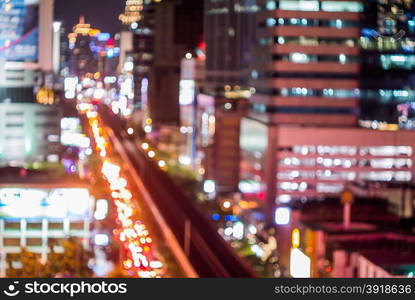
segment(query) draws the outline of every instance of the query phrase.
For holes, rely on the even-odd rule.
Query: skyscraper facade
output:
[[[239,147],[240,123],[245,111],[247,100],[251,95],[252,91],[249,86],[249,76],[256,30],[255,21],[255,16],[259,9],[255,1],[249,0],[225,0],[221,1],[205,0],[205,21],[206,63],[206,74],[203,93],[214,98],[215,120],[215,133],[211,151],[206,151],[212,155],[212,159],[206,159],[214,164],[210,167],[206,165],[206,169],[212,169],[214,174],[206,174],[216,181],[218,192],[233,192],[238,190],[239,174]]]
[[[52,72],[52,40],[53,0],[47,0],[31,1],[15,0],[1,2],[2,17],[0,21],[0,104],[1,108],[0,135],[0,166],[8,165],[21,166],[26,163],[32,163],[38,161],[46,161],[55,162],[59,160],[59,136],[60,128],[59,109],[54,105],[44,105],[36,104],[34,91],[41,81],[42,73]],[[47,104],[54,104],[53,92]]]
[[[368,120],[399,124],[404,128],[410,129],[414,127],[413,118],[415,95],[413,90],[415,85],[413,73],[415,66],[415,57],[413,53],[415,49],[415,5],[413,1],[384,1],[374,0],[365,2],[365,18],[362,24],[362,35],[359,43],[362,49],[361,116],[361,120]],[[372,125],[376,128],[376,123]]]
[[[242,121],[241,146],[242,152],[240,189],[246,195],[252,195],[265,201],[267,223],[274,223],[275,207],[287,205],[292,201],[322,198],[339,195],[352,182],[411,182],[413,177],[413,153],[412,132],[375,131],[358,127],[359,112],[363,86],[377,80],[362,74],[361,62],[368,57],[362,55],[360,50],[362,16],[372,12],[362,1],[263,1],[259,2],[262,11],[258,13],[256,52],[251,75],[251,82],[256,92],[251,98],[250,114]]]
[[[293,124],[332,126],[352,126],[357,124],[359,103],[359,73],[360,73],[358,40],[360,35],[360,24],[361,14],[364,9],[363,3],[359,1],[300,1],[262,1],[262,10],[258,15],[257,47],[255,56],[256,60],[251,74],[252,84],[256,89],[256,94],[252,97],[253,111],[259,119],[272,124]]]

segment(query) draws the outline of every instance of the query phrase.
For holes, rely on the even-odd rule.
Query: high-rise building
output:
[[[140,1],[126,1],[126,13],[120,14],[120,20],[133,31],[133,48],[131,52],[133,59],[135,104],[135,108],[143,108],[144,119],[150,117],[154,126],[170,125],[179,126],[179,96],[180,62],[187,52],[191,52],[197,47],[202,35],[203,21],[202,13],[203,1],[178,0],[170,1],[163,1],[144,0]],[[131,11],[140,12],[132,15]]]
[[[359,62],[361,58],[359,46],[360,22],[364,8],[362,1],[260,1],[261,9],[257,19],[258,25],[255,60],[251,76],[256,92],[251,99],[251,113],[242,123],[241,146],[242,150],[240,190],[247,195],[252,195],[265,201],[267,223],[274,223],[276,207],[286,205],[290,202],[337,195],[347,188],[350,182],[411,182],[413,178],[413,149],[412,132],[375,131],[358,127],[360,90],[361,82]]]
[[[154,41],[153,64],[149,79],[148,105],[150,114],[154,125],[161,124],[179,125],[179,96],[180,64],[182,59],[186,53],[194,51],[202,39],[203,25],[203,1],[185,0],[177,1],[165,1],[154,4]]]
[[[0,181],[0,216],[0,245],[1,249],[0,256],[0,276],[5,277],[8,269],[12,267],[8,263],[12,263],[14,268],[21,268],[21,262],[15,260],[12,256],[21,252],[21,248],[24,247],[40,256],[45,262],[50,251],[50,245],[52,241],[58,242],[65,241],[70,237],[82,239],[84,248],[89,249],[89,240],[92,236],[90,226],[93,210],[93,199],[88,190],[88,183],[74,178],[68,180],[53,178],[43,174],[30,174],[30,179],[24,176],[12,181],[6,177],[8,172],[3,172]],[[61,245],[54,249],[58,252],[62,251]]]
[[[181,161],[191,165],[195,167],[198,154],[198,134],[201,128],[201,120],[199,111],[197,95],[200,90],[203,89],[203,85],[205,66],[204,57],[192,58],[189,54],[187,58],[183,58],[181,64],[181,73],[179,87],[180,120],[180,131],[183,137],[180,153],[181,157]]]
[[[69,72],[69,76],[76,76],[82,78],[86,73],[90,73],[94,74],[98,69],[98,61],[99,60],[95,59],[93,50],[91,44],[93,37],[97,37],[100,32],[99,30],[91,28],[90,24],[85,23],[85,18],[81,16],[78,23],[73,27],[73,31],[68,35],[69,43],[69,55],[68,62]]]
[[[15,101],[33,101],[33,87],[37,84],[40,71],[51,71],[52,61],[51,46],[52,48],[52,26],[53,4],[53,0],[36,0],[32,1],[13,0],[1,2],[2,17],[0,21],[0,64],[3,68],[0,76],[0,90],[1,100],[8,99]]]
[[[0,165],[16,165],[20,166],[38,161],[45,161],[54,162],[58,161],[60,152],[59,143],[60,123],[58,106],[54,105],[55,101],[54,94],[43,89],[37,100],[34,93],[35,89],[40,83],[43,74],[52,71],[53,57],[52,53],[53,17],[53,0],[26,1],[20,0],[13,0],[1,2],[2,17],[0,23],[0,104],[1,108],[0,135]],[[44,106],[35,102],[49,104]]]
[[[208,179],[215,180],[218,192],[234,192],[238,190],[239,174],[239,146],[240,122],[244,112],[247,98],[251,96],[251,90],[248,84],[251,60],[253,56],[253,47],[256,29],[255,24],[255,15],[259,9],[254,0],[227,0],[221,1],[205,0],[205,32],[206,54],[206,73],[203,94],[214,97],[215,119],[215,133],[211,151],[205,151],[212,154],[212,158],[205,160],[212,162],[213,166],[204,166],[207,170],[212,169],[212,174],[205,173]]]
[[[118,16],[123,25],[125,25],[127,31],[121,34],[122,49],[128,49],[125,55],[131,57],[128,62],[127,69],[133,71],[134,75],[134,107],[139,110],[143,108],[146,110],[149,72],[153,61],[154,31],[154,1],[150,0],[142,0],[132,1],[128,0],[126,3],[125,12]],[[124,63],[124,58],[121,56],[121,62]],[[127,32],[132,33],[130,36]]]
[[[217,94],[222,96],[230,90],[234,90],[238,86],[242,89],[248,88],[248,80],[251,72],[252,48],[254,44],[256,28],[255,21],[255,15],[259,8],[254,0],[225,0],[221,1],[209,0],[205,0],[205,38],[207,58],[206,61],[206,71],[205,88],[206,92]],[[226,85],[230,86],[225,89]]]
[[[41,105],[33,102],[31,103],[0,103],[0,166],[10,165],[17,166],[22,166],[26,163],[31,164],[37,162],[58,162],[60,158],[60,125],[61,113],[59,108],[55,105]]]
[[[252,98],[252,109],[257,118],[270,124],[293,124],[331,126],[352,126],[357,124],[359,103],[359,52],[358,41],[360,34],[359,20],[364,9],[363,3],[359,1],[300,1],[285,0],[281,1],[261,1],[263,10],[258,14],[257,48],[256,58],[251,75],[252,83],[256,91]]]
[[[413,117],[415,96],[414,91],[415,84],[413,74],[415,66],[414,44],[415,40],[415,3],[411,1],[386,1],[374,0],[365,2],[365,17],[362,27],[362,35],[360,39],[360,45],[362,49],[361,116],[361,120],[379,121],[389,123],[399,123],[401,127],[410,129],[414,127]],[[376,128],[376,123],[369,124]]]

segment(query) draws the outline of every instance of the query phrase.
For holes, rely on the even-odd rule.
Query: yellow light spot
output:
[[[292,232],[292,247],[294,248],[298,248],[300,245],[300,232],[298,228],[295,228]]]

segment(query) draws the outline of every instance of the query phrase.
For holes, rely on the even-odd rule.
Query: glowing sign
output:
[[[290,220],[291,210],[287,207],[277,207],[275,211],[275,223],[278,225],[285,225],[289,224]]]
[[[83,188],[59,188],[50,190],[42,189],[8,188],[2,188],[0,191],[0,218],[41,218],[45,217],[54,218],[63,218],[68,217],[81,220],[88,216],[91,210],[92,204],[92,200],[87,189]]]
[[[100,33],[97,35],[97,39],[100,41],[106,41],[110,39],[110,34],[108,33]]]
[[[180,105],[187,105],[192,104],[194,100],[195,90],[195,81],[193,80],[180,80],[180,88],[179,101]]]
[[[300,245],[300,240],[301,242],[300,236],[300,232],[298,228],[295,228],[292,232],[292,247],[294,248],[298,248]]]
[[[7,61],[37,61],[38,51],[38,1],[36,0],[31,1],[19,0],[11,0],[7,1],[2,1],[0,5],[1,9],[0,20],[0,59],[3,59]]]
[[[311,261],[309,257],[305,255],[302,251],[297,248],[292,248],[291,250],[290,261],[290,273],[293,278],[310,278],[311,276]]]

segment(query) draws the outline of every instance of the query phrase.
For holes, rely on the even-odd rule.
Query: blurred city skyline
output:
[[[113,35],[114,34],[119,32],[121,28],[121,25],[118,19],[119,14],[122,12],[125,6],[125,1],[119,0],[55,0],[55,21],[62,21],[62,25],[67,33],[71,32],[73,26],[77,24],[81,15],[85,17],[87,23],[91,24],[93,27],[98,28],[103,32],[107,32]]]

